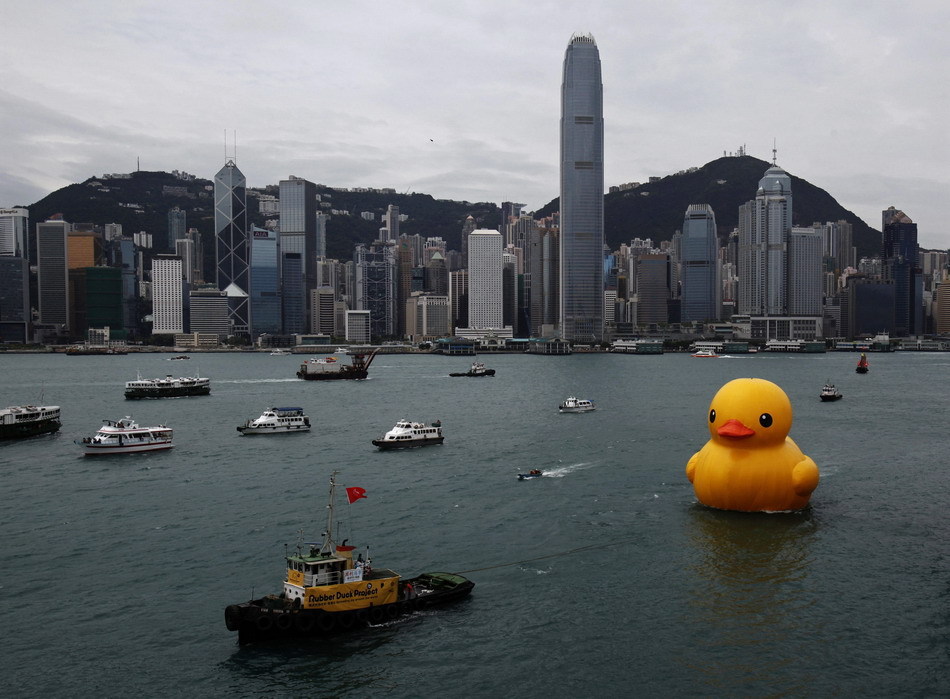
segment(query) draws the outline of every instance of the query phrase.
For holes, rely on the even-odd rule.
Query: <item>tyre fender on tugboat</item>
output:
[[[317,625],[322,631],[329,632],[335,627],[335,620],[329,613],[323,612],[317,618]]]
[[[274,623],[274,621],[271,615],[267,613],[264,613],[257,617],[255,624],[258,630],[263,631],[267,631],[271,629]]]
[[[275,622],[277,629],[281,631],[289,631],[293,624],[293,620],[290,614],[285,612],[278,615]]]
[[[241,614],[240,609],[238,605],[228,605],[225,610],[225,618],[226,626],[229,631],[235,631],[240,628]]]
[[[310,613],[298,612],[295,616],[295,625],[298,630],[304,633],[308,633],[313,630],[316,621],[314,615]]]

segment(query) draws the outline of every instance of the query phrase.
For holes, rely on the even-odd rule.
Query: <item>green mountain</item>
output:
[[[186,212],[186,226],[200,230],[206,253],[206,278],[212,278],[214,219],[213,183],[207,179],[183,178],[167,172],[135,172],[120,178],[94,178],[57,190],[29,207],[32,222],[42,221],[57,213],[70,223],[121,223],[125,234],[145,231],[153,234],[153,252],[167,252],[167,212],[177,206]],[[605,237],[612,250],[636,237],[668,240],[681,226],[688,204],[707,203],[714,209],[720,235],[726,235],[737,226],[738,206],[754,198],[758,183],[770,163],[748,156],[720,158],[692,171],[667,176],[631,189],[605,194]],[[401,233],[443,237],[451,249],[459,249],[463,224],[470,214],[481,228],[496,228],[500,225],[500,206],[487,202],[476,203],[437,199],[425,194],[400,194],[389,191],[350,191],[318,185],[323,211],[340,212],[330,216],[327,228],[327,256],[343,260],[351,259],[355,243],[369,243],[377,237],[382,215],[391,204],[409,217],[400,226]],[[847,219],[854,226],[854,242],[860,255],[873,255],[879,250],[881,234],[838,204],[828,192],[792,175],[794,225]],[[249,221],[261,227],[269,216],[260,214],[257,193],[277,195],[277,184],[250,191],[247,200]],[[557,198],[534,214],[539,218],[558,210]],[[373,213],[373,221],[360,217],[363,212]]]
[[[699,168],[657,179],[634,188],[605,194],[605,240],[612,250],[636,237],[653,239],[655,243],[670,239],[673,232],[681,228],[687,207],[691,204],[709,204],[714,211],[719,235],[726,236],[737,226],[739,206],[755,198],[759,181],[770,166],[768,162],[748,156],[718,158]],[[846,220],[853,225],[853,244],[857,247],[859,256],[869,256],[880,253],[881,235],[852,212],[845,209],[826,191],[790,174],[792,182],[793,204],[793,226],[808,226],[813,223]],[[543,216],[558,210],[560,201],[556,198],[534,215]]]

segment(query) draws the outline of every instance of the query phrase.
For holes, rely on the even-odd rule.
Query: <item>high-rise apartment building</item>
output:
[[[16,207],[7,209],[0,209],[0,256],[8,256],[29,258],[27,243],[29,226],[29,211],[25,208]]]
[[[718,241],[715,216],[711,207],[706,204],[690,204],[685,214],[682,232],[679,241],[679,252],[681,291],[680,320],[685,322],[718,320],[720,312],[720,298],[718,266]]]
[[[604,150],[603,91],[599,50],[591,35],[573,35],[564,58],[561,108],[560,219],[560,333],[569,342],[593,343],[602,342],[604,331],[603,300],[603,256]]]
[[[249,299],[247,291],[249,287],[249,253],[246,205],[246,179],[232,160],[228,160],[223,168],[215,175],[214,183],[216,256],[216,284],[219,290],[227,292],[232,334],[248,336],[249,332]]]
[[[37,279],[39,318],[40,324],[58,325],[68,330],[70,305],[69,298],[68,253],[68,236],[70,224],[61,220],[50,220],[36,225],[37,267]]]

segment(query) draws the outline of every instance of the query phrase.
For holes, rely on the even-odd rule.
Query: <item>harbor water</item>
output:
[[[424,697],[438,695],[540,697],[612,696],[946,696],[950,682],[950,540],[947,412],[950,354],[870,354],[870,374],[855,374],[856,354],[757,354],[701,360],[685,355],[480,356],[498,374],[490,378],[449,378],[470,365],[466,357],[387,355],[376,357],[366,381],[305,382],[294,377],[303,356],[195,353],[189,361],[167,361],[171,354],[109,356],[0,355],[0,403],[61,405],[63,428],[54,435],[0,444],[0,583],[4,644],[0,665],[6,696],[197,696]],[[341,536],[370,554],[374,564],[408,576],[427,571],[461,572],[476,583],[470,599],[330,640],[241,646],[224,625],[224,606],[280,590],[286,550],[319,539],[326,523],[327,481],[334,470],[341,485],[364,487],[368,498],[337,507]],[[737,377],[765,377],[786,389],[795,412],[791,436],[818,465],[822,479],[806,511],[794,514],[740,514],[713,510],[698,504],[684,471],[687,460],[706,442],[708,402],[723,383]],[[102,421],[128,415],[143,425],[165,424],[174,429],[175,449],[157,453],[84,459],[73,440],[93,434]],[[125,380],[197,373],[212,380],[208,397],[124,401]],[[272,406],[301,406],[311,418],[311,433],[241,437],[235,427]],[[378,451],[370,443],[401,419],[442,422],[445,444],[410,450]],[[597,402],[595,413],[559,414],[557,407],[569,394]],[[827,380],[839,386],[844,400],[822,404],[818,393]],[[516,473],[542,468],[545,477],[518,482]]]

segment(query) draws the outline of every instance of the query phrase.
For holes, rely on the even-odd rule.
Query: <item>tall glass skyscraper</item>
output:
[[[919,253],[917,238],[917,224],[902,211],[892,206],[882,212],[882,254],[884,278],[894,283],[895,311],[893,334],[898,336],[919,335],[922,331],[922,273],[918,263]]]
[[[604,241],[603,208],[604,198],[603,137],[603,90],[599,52],[593,37],[589,35],[573,35],[566,51],[563,70],[561,122],[560,234],[560,302],[559,321],[562,338],[572,342],[593,343],[602,341],[604,332],[603,249]]]
[[[714,212],[708,204],[690,204],[685,214],[680,244],[681,281],[682,285],[681,298],[681,321],[710,321],[719,319],[718,248],[718,242]]]
[[[792,219],[793,203],[790,176],[780,167],[773,164],[765,173],[759,183],[756,199],[741,206],[739,213],[739,250],[738,259],[739,295],[739,313],[760,316],[771,315],[782,316],[788,313],[787,288],[787,246]]]
[[[232,160],[228,160],[223,168],[215,175],[214,182],[216,250],[216,282],[218,289],[227,292],[233,334],[247,335],[249,331],[249,301],[247,291],[249,287],[249,265],[246,205],[246,179]]]
[[[273,334],[281,334],[281,317],[282,307],[281,302],[279,241],[277,231],[251,226],[250,275],[251,333],[252,338],[264,333]]]

